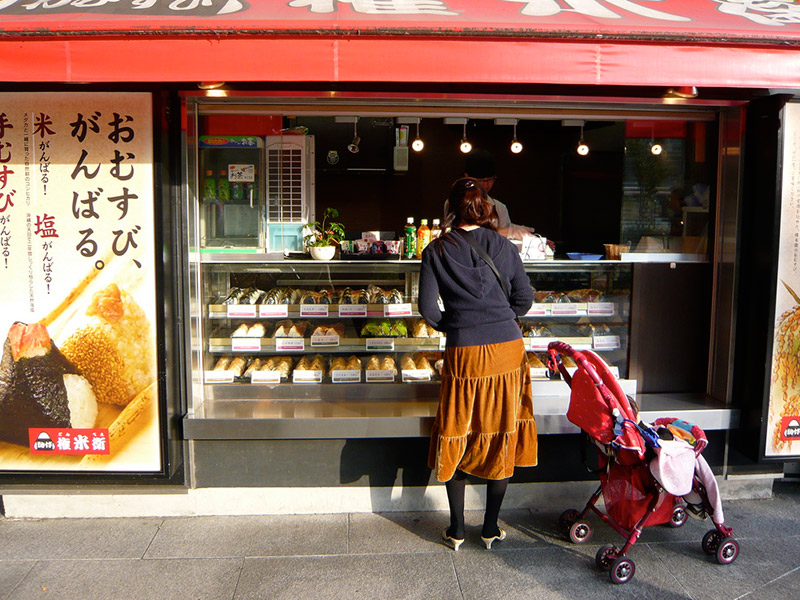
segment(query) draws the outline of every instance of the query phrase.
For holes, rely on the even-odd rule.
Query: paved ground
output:
[[[424,599],[489,599],[534,598],[538,600],[585,598],[767,600],[800,598],[800,481],[776,482],[772,499],[730,501],[725,504],[727,523],[733,527],[742,550],[737,562],[723,567],[702,552],[699,541],[711,525],[691,520],[679,530],[660,526],[646,529],[640,542],[630,551],[636,565],[635,579],[623,586],[612,585],[607,574],[596,569],[594,555],[600,545],[620,542],[621,538],[597,519],[594,537],[583,547],[568,542],[556,523],[563,507],[505,511],[501,515],[509,536],[489,553],[479,543],[480,512],[468,513],[468,538],[457,554],[437,541],[448,517],[441,512],[286,516],[85,519],[24,520],[0,518],[0,598],[12,600],[45,598],[74,600],[113,599],[347,599],[419,598]]]

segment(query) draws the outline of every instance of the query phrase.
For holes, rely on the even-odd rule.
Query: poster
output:
[[[3,345],[0,367],[0,471],[84,471],[155,472],[161,470],[157,377],[155,252],[154,235],[152,97],[145,93],[1,93],[0,98],[0,335]]]
[[[788,103],[784,110],[783,172],[777,292],[769,393],[765,456],[800,456],[800,104]]]

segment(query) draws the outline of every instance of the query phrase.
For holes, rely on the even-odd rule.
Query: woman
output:
[[[431,436],[429,463],[438,481],[445,481],[451,513],[450,527],[443,532],[443,538],[456,552],[464,539],[464,500],[466,475],[470,474],[487,480],[487,502],[481,537],[487,549],[507,535],[496,523],[506,488],[515,466],[535,466],[537,462],[537,435],[533,412],[529,370],[521,332],[515,319],[529,311],[533,298],[531,286],[515,246],[496,232],[496,214],[482,187],[473,178],[462,178],[453,183],[448,199],[451,215],[450,232],[432,243],[423,251],[419,289],[419,311],[429,324],[447,334],[438,410]],[[466,241],[463,235],[472,236],[491,258],[499,274],[506,279],[507,295],[491,268]],[[439,296],[445,310],[438,308]]]

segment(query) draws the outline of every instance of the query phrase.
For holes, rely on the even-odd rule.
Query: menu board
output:
[[[766,429],[765,456],[800,456],[800,350],[800,254],[800,103],[788,103],[784,109],[782,202],[780,222],[780,232],[774,331],[770,377],[770,388]]]
[[[0,331],[4,340],[0,368],[0,471],[94,471],[153,472],[161,470],[157,379],[152,96],[144,93],[1,93],[0,98],[0,277],[6,289],[0,300]]]

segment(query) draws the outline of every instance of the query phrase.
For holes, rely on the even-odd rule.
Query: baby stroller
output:
[[[576,351],[567,344],[555,340],[548,345],[549,360],[548,367],[553,371],[558,370],[571,389],[570,402],[567,418],[580,429],[597,445],[600,485],[582,511],[567,510],[559,517],[560,525],[569,532],[570,541],[583,544],[591,538],[592,529],[586,518],[590,510],[626,539],[622,549],[612,545],[600,547],[595,558],[598,568],[608,571],[613,584],[623,584],[631,580],[635,572],[635,562],[627,554],[639,537],[644,527],[660,524],[681,527],[688,517],[682,496],[694,492],[700,496],[705,511],[710,515],[715,511],[705,486],[695,471],[695,460],[707,443],[706,434],[698,427],[689,425],[692,434],[682,439],[694,441],[694,446],[680,442],[674,447],[660,438],[670,438],[667,425],[676,424],[676,419],[659,419],[651,426],[640,422],[626,395],[604,361],[591,351]],[[715,555],[719,564],[730,564],[738,557],[739,546],[732,536],[734,531],[719,521],[702,539],[702,548],[708,555]],[[688,456],[681,459],[686,474],[677,486],[670,473],[668,455],[663,447],[674,448],[683,446],[689,449]],[[562,355],[572,358],[577,367],[571,377],[561,359]],[[607,514],[595,507],[602,494]],[[717,488],[713,478],[705,477],[705,484]],[[716,492],[717,511],[721,516],[721,507]]]

